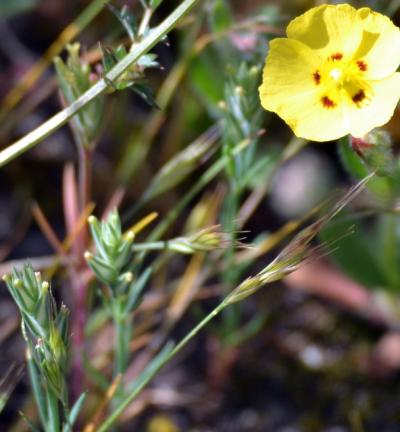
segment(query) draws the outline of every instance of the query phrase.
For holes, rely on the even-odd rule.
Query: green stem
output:
[[[116,376],[125,372],[127,366],[129,354],[129,345],[131,334],[131,326],[132,324],[129,316],[125,318],[115,317],[114,320],[115,342],[115,357],[114,372]]]
[[[57,398],[52,391],[48,388],[46,395],[47,402],[48,420],[45,430],[48,432],[59,432],[60,430],[59,404]]]
[[[231,240],[230,246],[225,255],[225,266],[230,269],[230,271],[221,273],[226,288],[225,293],[229,292],[237,285],[239,274],[237,266],[234,265],[234,261],[236,246],[236,220],[239,208],[240,200],[240,191],[237,189],[235,180],[231,178],[229,194],[227,195],[225,211],[223,215],[223,230],[231,235]],[[234,305],[234,307],[230,308],[223,313],[223,334],[229,336],[236,332],[240,321],[241,309],[241,305]]]
[[[39,412],[40,419],[43,427],[45,429],[48,422],[47,417],[47,408],[45,395],[42,386],[41,382],[41,378],[39,375],[37,367],[28,348],[27,349],[27,360],[28,370],[32,386],[34,396]]]
[[[155,242],[150,242],[134,244],[132,245],[132,249],[134,252],[147,251],[163,250],[168,249],[168,242],[166,241],[157,241]]]
[[[94,85],[78,99],[34,130],[16,142],[0,152],[0,167],[1,167],[36,145],[60,128],[80,110],[97,97],[106,91],[108,86],[107,82],[113,82],[129,68],[142,56],[157,44],[200,0],[184,0],[162,23],[151,31],[145,39],[133,47],[129,53],[118,63],[113,68],[106,76]]]
[[[165,359],[160,364],[157,368],[153,370],[151,374],[136,387],[134,389],[120,404],[100,426],[96,432],[105,432],[115,423],[118,418],[131,403],[142,390],[168,361],[169,362],[177,353],[179,353],[190,340],[197,335],[199,331],[203,329],[209,321],[216,317],[228,304],[223,301],[209,314],[189,333],[179,342]]]
[[[62,405],[64,413],[64,417],[65,421],[63,428],[63,432],[72,432],[72,425],[70,419],[70,413],[68,396],[68,392],[67,387],[65,381],[64,383],[62,397]]]

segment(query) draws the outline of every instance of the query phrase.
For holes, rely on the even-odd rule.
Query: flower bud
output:
[[[385,177],[393,175],[395,167],[394,159],[392,151],[392,144],[390,136],[385,130],[375,129],[362,138],[358,138],[352,137],[351,144],[353,149],[357,154],[371,170],[375,171],[377,175]]]

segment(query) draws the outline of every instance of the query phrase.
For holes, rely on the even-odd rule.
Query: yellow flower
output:
[[[315,141],[328,141],[350,134],[356,137],[362,137],[372,129],[386,123],[392,116],[400,95],[400,74],[396,70],[400,62],[400,31],[389,18],[367,8],[356,9],[347,4],[317,6],[290,22],[287,28],[287,38],[278,38],[271,41],[263,76],[263,82],[259,89],[261,101],[264,108],[278,114],[292,129],[297,136]]]

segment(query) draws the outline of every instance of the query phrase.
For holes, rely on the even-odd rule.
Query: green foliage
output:
[[[239,21],[229,0],[209,0],[182,25],[183,42],[171,52],[179,57],[166,71],[152,77],[152,88],[147,83],[149,68],[161,69],[156,55],[149,52],[195,4],[197,0],[183,0],[165,21],[155,28],[150,23],[162,0],[142,0],[134,15],[128,8],[109,5],[119,29],[101,38],[100,54],[97,67],[91,67],[80,55],[80,44],[68,45],[66,61],[57,57],[54,62],[63,101],[68,108],[0,154],[1,165],[38,143],[69,120],[76,142],[93,156],[94,168],[78,153],[77,175],[64,175],[64,205],[69,235],[64,243],[55,239],[57,262],[51,272],[60,264],[60,278],[67,279],[65,286],[71,287],[71,311],[80,310],[82,345],[72,347],[82,369],[68,362],[70,345],[67,307],[57,308],[48,283],[28,265],[4,278],[21,314],[23,334],[27,344],[27,365],[41,423],[45,432],[71,432],[81,412],[90,417],[88,425],[99,432],[111,431],[120,416],[156,374],[222,311],[222,316],[213,329],[223,350],[239,346],[262,330],[271,316],[255,303],[244,309],[240,303],[269,283],[276,283],[314,258],[329,254],[342,271],[368,289],[397,293],[400,282],[400,229],[396,202],[400,189],[400,162],[386,133],[378,130],[359,143],[345,138],[339,144],[339,153],[346,171],[360,182],[331,209],[292,238],[274,260],[261,266],[254,259],[263,256],[306,222],[309,215],[265,236],[271,225],[252,217],[267,197],[274,173],[308,143],[295,138],[287,140],[285,133],[275,132],[275,119],[269,115],[268,135],[263,143],[266,118],[257,95],[268,38],[281,32],[280,26],[284,18],[278,6],[269,6]],[[191,313],[190,304],[203,296],[203,287],[210,302],[221,301],[177,343],[168,341],[180,316]],[[89,216],[90,235],[82,223],[93,198],[98,212],[118,204],[124,193],[126,214],[113,210],[102,220]],[[67,377],[78,371],[87,380],[89,392],[73,392],[77,399],[70,410]],[[130,98],[105,94],[130,89],[153,107],[162,106],[162,111],[133,110]],[[256,224],[262,241],[244,251],[240,231]],[[338,212],[365,188],[360,209],[337,217]],[[4,407],[15,382],[0,385],[0,410]],[[96,347],[98,333],[111,330],[113,344]],[[125,232],[124,224],[148,211],[152,213]],[[95,143],[106,130],[105,153],[96,151]],[[113,179],[114,158],[119,158],[120,175]],[[110,190],[104,186],[122,182],[125,190]],[[158,96],[153,95],[157,79],[163,79]],[[155,209],[159,213],[156,227],[151,226]],[[41,222],[44,233],[54,240],[46,224]],[[187,220],[195,220],[195,228],[187,230]],[[34,431],[36,421],[23,417]],[[101,413],[90,413],[93,405],[101,407]],[[96,180],[92,198],[90,180]],[[128,37],[119,38],[122,28]],[[108,117],[114,121],[103,127]],[[178,332],[185,332],[185,321]]]
[[[127,265],[132,254],[131,250],[134,238],[134,232],[129,232],[124,236],[122,233],[120,218],[116,210],[113,210],[105,221],[99,222],[93,215],[89,219],[90,228],[96,249],[96,254],[86,253],[85,257],[88,263],[98,278],[104,283],[113,288],[116,292],[120,292],[130,282],[131,274],[122,272],[123,268]]]
[[[339,154],[346,169],[357,178],[364,177],[369,170],[377,173],[367,185],[367,189],[372,193],[377,206],[374,228],[364,226],[362,218],[349,215],[343,220],[336,221],[329,225],[322,233],[322,239],[329,240],[340,237],[340,233],[347,227],[354,225],[355,232],[351,237],[338,240],[338,247],[332,251],[332,257],[348,275],[371,289],[382,289],[397,290],[400,282],[400,274],[398,270],[400,262],[399,250],[400,242],[398,231],[398,217],[392,209],[399,191],[399,183],[400,173],[398,156],[393,154],[392,143],[386,131],[375,130],[362,139],[342,139],[339,143]],[[370,247],[376,244],[380,247]]]
[[[54,63],[56,70],[61,91],[67,104],[71,104],[77,100],[80,96],[90,89],[97,77],[91,71],[89,65],[81,60],[79,55],[80,47],[79,42],[72,45],[67,45],[68,57],[66,63],[59,57],[54,58]],[[71,125],[77,141],[81,145],[85,148],[93,148],[100,131],[103,118],[104,102],[104,97],[98,97],[79,112],[71,121]]]
[[[157,56],[154,54],[143,54],[132,67],[128,69],[115,81],[109,81],[110,91],[114,90],[119,91],[129,89],[141,97],[153,108],[158,108],[155,100],[153,91],[147,82],[145,75],[146,69],[153,68],[162,68],[156,60]],[[161,3],[161,0],[153,5],[142,3],[144,9],[148,11],[148,20],[143,20],[139,27],[135,17],[125,5],[120,11],[112,5],[108,5],[110,9],[122,25],[127,33],[131,41],[131,49],[150,31],[149,22],[152,14]],[[127,56],[128,52],[123,44],[114,49],[105,48],[100,44],[103,55],[103,66],[105,73],[110,72],[113,67]]]
[[[351,147],[351,138],[347,137],[339,140],[339,144],[338,149],[341,160],[345,168],[353,176],[357,179],[360,179],[367,175],[369,171],[365,163]],[[380,199],[384,202],[390,199],[390,185],[387,177],[373,177],[369,183],[368,188],[371,191]]]
[[[220,104],[222,117],[223,131],[223,151],[230,160],[227,170],[228,177],[233,184],[233,188],[239,193],[247,187],[249,182],[259,168],[255,166],[257,153],[257,144],[264,117],[264,112],[260,105],[256,95],[259,84],[261,71],[260,67],[256,66],[250,66],[243,62],[238,69],[228,68],[225,84],[225,100]],[[245,151],[236,156],[232,156],[232,150],[236,143],[240,142],[245,139],[249,139],[251,142]]]
[[[133,232],[129,231],[125,236],[122,232],[120,219],[118,213],[115,209],[109,215],[107,219],[100,222],[92,215],[89,220],[90,227],[96,250],[95,254],[86,251],[85,258],[97,277],[106,287],[106,292],[98,291],[105,307],[114,321],[115,329],[115,345],[116,349],[115,368],[115,373],[123,373],[126,368],[129,356],[129,345],[132,334],[132,320],[131,313],[137,308],[140,303],[142,292],[151,274],[151,268],[146,269],[137,279],[129,269],[132,253],[132,246],[134,238]]]
[[[68,391],[66,383],[67,365],[67,352],[69,344],[68,322],[69,310],[62,304],[58,311],[48,282],[42,280],[40,273],[35,273],[31,265],[27,264],[20,270],[14,269],[11,275],[5,275],[3,278],[21,314],[22,333],[27,344],[28,358],[30,365],[29,369],[35,392],[36,400],[40,410],[43,426],[46,431],[59,430],[58,401],[62,404],[64,410],[66,423],[68,424]]]

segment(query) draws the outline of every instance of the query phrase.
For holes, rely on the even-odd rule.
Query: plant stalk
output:
[[[127,367],[129,354],[129,345],[131,334],[131,329],[132,323],[129,315],[123,318],[117,317],[114,318],[115,344],[115,353],[114,376],[124,373]]]
[[[161,40],[200,0],[184,0],[162,23],[151,31],[144,40],[139,43],[119,62],[118,62],[106,76],[95,84],[78,99],[69,106],[52,117],[37,128],[0,152],[0,168],[9,162],[41,142],[70,120],[76,113],[100,95],[104,93],[108,87],[108,83],[114,81]]]
[[[60,420],[59,403],[57,398],[51,390],[47,389],[46,397],[47,399],[48,421],[47,425],[45,425],[45,432],[60,432]]]
[[[105,432],[113,426],[118,418],[142,390],[160,370],[167,363],[186,346],[187,343],[193,338],[213,319],[229,304],[223,301],[211,312],[183,338],[157,368],[152,371],[147,378],[128,395],[110,415],[100,426],[96,432]]]

